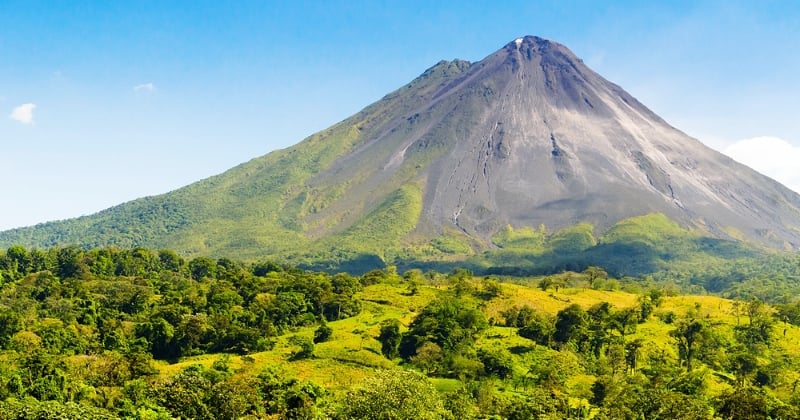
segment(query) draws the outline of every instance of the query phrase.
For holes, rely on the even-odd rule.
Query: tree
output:
[[[170,359],[176,357],[178,348],[173,342],[173,338],[175,333],[174,326],[163,318],[159,317],[155,317],[149,321],[136,325],[136,336],[141,337],[146,339],[149,345],[149,350],[155,359]]]
[[[222,257],[224,258],[219,258],[216,262],[216,277],[219,279],[225,279],[231,281],[235,281],[240,279],[245,273],[243,268],[241,264],[226,257]]]
[[[381,370],[364,380],[360,386],[348,392],[344,397],[341,405],[334,415],[334,419],[356,419],[395,420],[410,419],[429,420],[445,418],[447,413],[440,395],[426,377],[416,372],[399,370]]]
[[[313,341],[316,344],[328,341],[331,337],[333,333],[333,329],[323,320],[315,331]]]
[[[313,357],[314,350],[315,346],[313,341],[307,337],[297,335],[290,337],[289,342],[290,344],[299,348],[292,353],[292,360],[306,359]]]
[[[607,347],[605,354],[604,368],[610,368],[612,376],[616,376],[617,372],[625,372],[626,367],[627,365],[625,348],[620,341],[615,341]]]
[[[611,392],[610,392],[614,384],[613,378],[607,376],[603,376],[596,379],[592,384],[590,389],[592,394],[589,400],[590,403],[597,406],[602,406]]]
[[[21,356],[18,362],[21,371],[26,373],[23,376],[23,385],[29,395],[41,401],[48,400],[65,401],[68,389],[69,383],[66,373],[66,367],[62,359],[40,348],[32,351]]]
[[[487,320],[481,311],[475,308],[467,301],[456,298],[447,297],[433,302],[424,308],[412,322],[407,333],[403,335],[400,347],[400,355],[407,359],[414,355],[418,347],[427,342],[431,342],[437,344],[445,354],[453,353],[471,344],[479,333],[488,327]]]
[[[206,257],[196,257],[190,261],[188,265],[191,276],[194,280],[200,280],[204,278],[214,278],[216,275],[216,262],[210,258]]]
[[[16,278],[21,277],[31,272],[32,259],[28,250],[21,246],[15,245],[16,246],[9,247],[6,252],[6,257],[9,263],[8,270],[13,273],[16,272],[17,274]]]
[[[555,286],[555,282],[551,276],[547,276],[543,278],[538,282],[538,286],[542,291],[546,291],[551,287]]]
[[[253,275],[260,277],[266,277],[270,272],[275,272],[279,273],[284,271],[282,266],[272,261],[265,261],[256,263],[252,267],[252,271]]]
[[[409,290],[409,295],[416,295],[419,290],[419,286],[423,283],[424,279],[423,272],[419,269],[411,269],[404,272],[403,277],[404,281],[408,284]]]
[[[382,322],[379,337],[378,335],[378,340],[381,344],[381,352],[386,358],[391,359],[399,355],[399,347],[402,336],[400,329],[400,322],[396,319],[390,319]]]
[[[276,367],[270,367],[261,372],[257,377],[256,388],[260,396],[262,406],[267,414],[273,414],[282,419],[315,419],[315,405],[318,399],[324,395],[324,390],[310,382],[301,382],[293,378],[286,378]],[[274,418],[270,416],[266,418]]]
[[[742,386],[746,384],[748,378],[755,372],[758,367],[758,361],[755,355],[746,351],[741,351],[731,355],[730,360],[731,368],[736,375],[736,381],[739,386]]]
[[[500,379],[506,379],[512,376],[514,363],[512,357],[507,351],[501,350],[488,350],[480,349],[477,353],[479,359],[483,365],[484,372],[488,375],[495,376]]]
[[[643,295],[638,297],[639,309],[638,322],[642,323],[646,321],[652,313],[656,306],[651,299],[650,295]]]
[[[81,255],[83,254],[83,250],[76,246],[70,246],[59,249],[57,253],[58,268],[56,273],[61,279],[65,279],[73,277],[79,277],[83,274],[83,270],[85,267],[81,262]]]
[[[534,388],[527,391],[524,396],[514,396],[509,398],[503,402],[498,414],[504,419],[515,420],[532,420],[545,419],[568,418],[579,418],[570,416],[567,412],[569,408],[568,400],[558,398],[555,394],[544,389]]]
[[[351,297],[364,288],[358,279],[345,273],[338,273],[331,278],[332,293],[336,294]]]
[[[30,272],[33,273],[43,271],[56,271],[56,260],[55,255],[49,252],[43,250],[37,249],[31,249],[29,255],[30,255],[31,265]]]
[[[8,310],[0,310],[0,349],[7,349],[12,337],[23,328],[22,318],[16,312]]]
[[[767,395],[765,391],[758,388],[747,386],[741,386],[724,393],[715,399],[715,404],[717,408],[716,413],[719,417],[726,419],[793,419],[797,418],[800,414],[796,408],[787,405]]]
[[[308,321],[306,317],[312,308],[311,304],[307,300],[305,295],[297,292],[290,291],[288,292],[280,292],[268,304],[267,312],[273,324],[279,328],[291,327],[303,325]]]
[[[199,419],[213,419],[214,417],[209,403],[212,395],[211,391],[214,384],[211,380],[213,376],[207,374],[207,369],[201,365],[192,365],[158,385],[156,389],[158,403],[169,410],[173,417]]]
[[[763,302],[754,299],[747,303],[745,309],[748,316],[748,324],[744,325],[738,325],[734,327],[735,335],[738,341],[746,346],[753,352],[758,352],[762,346],[768,346],[771,340],[771,336],[774,325],[774,321]]]
[[[555,324],[555,330],[553,334],[554,341],[559,344],[565,344],[571,340],[581,338],[585,331],[587,324],[587,315],[580,305],[576,304],[572,304],[557,313]]]
[[[587,279],[589,283],[590,288],[595,288],[595,282],[599,279],[605,279],[608,277],[608,273],[602,268],[594,266],[588,266],[582,273],[587,276]]]
[[[549,346],[555,329],[553,320],[544,315],[534,314],[534,316],[527,320],[527,324],[520,328],[517,332],[519,336],[529,339],[542,346]]]
[[[642,339],[637,339],[625,344],[625,359],[627,367],[632,373],[636,371],[639,358],[640,349],[644,344]]]
[[[593,402],[600,398],[601,408],[593,418],[598,420],[635,419],[662,420],[710,420],[714,418],[707,403],[703,399],[693,395],[688,395],[661,388],[651,389],[645,389],[635,384],[613,382],[607,377],[602,381],[597,382],[591,387],[594,392]]]
[[[488,300],[501,296],[503,292],[502,287],[499,282],[494,278],[488,277],[483,279],[482,284],[482,289],[480,294],[481,298]]]
[[[227,281],[216,281],[213,282],[207,295],[207,305],[209,313],[229,313],[231,309],[236,306],[240,306],[244,303],[244,299],[239,294],[233,285]]]
[[[777,311],[777,317],[784,322],[789,323],[795,325],[800,325],[800,302],[794,302],[792,303],[788,303],[778,304],[774,305]]]
[[[207,322],[207,317],[204,315],[191,315],[182,317],[175,329],[173,342],[179,349],[180,356],[186,356],[202,354],[210,338],[211,332],[211,328]]]
[[[527,304],[521,307],[514,306],[500,313],[505,320],[505,326],[510,327],[517,327],[519,328],[524,327],[534,321],[538,316],[535,310]]]
[[[616,331],[619,332],[624,342],[627,332],[635,332],[639,319],[639,312],[634,308],[627,308],[614,312],[611,318],[611,324]]]
[[[223,381],[217,383],[213,386],[209,400],[208,405],[214,415],[215,419],[226,419],[255,418],[247,415],[260,410],[260,398],[257,388],[255,378],[234,376]]]
[[[586,312],[592,324],[595,324],[602,328],[607,328],[610,319],[612,314],[612,305],[608,302],[604,301],[596,304],[589,308]]]
[[[648,290],[647,295],[649,297],[650,301],[655,307],[660,307],[661,303],[662,304],[665,293],[663,289],[656,288],[652,288]]]
[[[158,256],[150,250],[141,247],[137,247],[129,251],[122,252],[130,255],[129,261],[130,267],[130,272],[124,274],[130,276],[136,276],[148,278],[156,277],[157,273],[159,273],[161,269],[161,264]]]
[[[477,378],[480,374],[484,372],[484,364],[478,359],[473,351],[464,351],[466,352],[449,353],[442,364],[446,368],[442,373],[446,372],[447,375],[459,378],[462,383]]]
[[[410,357],[410,361],[414,363],[426,373],[432,373],[436,371],[440,368],[444,360],[444,355],[440,346],[432,342],[423,342],[416,350],[415,354]]]
[[[706,327],[702,321],[690,319],[678,323],[676,329],[671,331],[670,334],[676,341],[677,346],[680,359],[685,364],[687,372],[691,371],[693,366],[692,363],[699,346],[701,346]]]
[[[101,249],[94,249],[85,254],[84,260],[87,264],[91,273],[96,276],[104,278],[109,278],[117,274],[117,264],[114,258],[114,252],[106,248]]]
[[[163,249],[158,251],[158,256],[161,267],[165,270],[177,273],[180,272],[185,265],[185,261],[180,257],[172,250]]]

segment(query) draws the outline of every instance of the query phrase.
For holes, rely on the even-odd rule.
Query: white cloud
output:
[[[136,84],[133,88],[134,91],[139,92],[152,92],[156,90],[156,89],[155,85],[151,82],[137,85]]]
[[[33,112],[36,107],[36,105],[32,103],[26,103],[14,108],[12,112],[9,116],[11,119],[19,122],[23,124],[33,124],[34,120]]]
[[[800,147],[780,138],[764,136],[746,139],[738,141],[725,148],[723,152],[734,159],[745,164],[758,171],[780,182],[795,191],[800,193]]]

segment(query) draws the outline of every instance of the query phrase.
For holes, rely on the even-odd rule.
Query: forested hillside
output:
[[[243,263],[231,259],[199,257],[186,261],[170,250],[100,248],[87,251],[73,247],[33,250],[16,246],[0,252],[0,417],[14,419],[75,419],[396,418],[625,419],[799,418],[800,304],[796,299],[771,292],[783,279],[740,290],[740,300],[680,293],[679,282],[653,278],[614,278],[599,266],[541,277],[474,276],[461,268],[447,274],[413,269],[400,273],[393,267],[356,276],[305,271],[271,262]],[[755,298],[755,291],[775,298],[769,303]]]

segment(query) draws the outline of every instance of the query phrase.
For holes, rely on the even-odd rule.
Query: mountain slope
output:
[[[442,251],[443,240],[456,253],[470,253],[496,247],[491,238],[507,226],[560,229],[586,222],[600,234],[623,219],[658,212],[699,234],[726,239],[740,239],[774,248],[793,249],[800,247],[800,196],[768,178],[708,148],[669,125],[618,86],[597,75],[562,45],[536,37],[524,37],[513,41],[476,64],[458,60],[440,62],[407,85],[390,94],[355,115],[292,146],[249,161],[222,174],[160,196],[138,199],[87,217],[0,232],[0,245],[21,244],[30,247],[63,244],[169,247],[190,255],[205,254],[251,258],[269,255],[348,259],[365,258],[388,260],[405,255],[423,256]]]

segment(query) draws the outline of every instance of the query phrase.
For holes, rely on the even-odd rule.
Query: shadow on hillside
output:
[[[613,278],[638,277],[677,268],[682,264],[708,260],[733,260],[763,256],[764,252],[740,242],[706,237],[685,238],[664,238],[658,241],[639,240],[626,242],[602,243],[583,250],[567,249],[558,249],[543,253],[522,248],[496,249],[455,261],[435,261],[420,259],[397,260],[393,262],[401,273],[411,269],[449,273],[457,269],[466,269],[478,275],[531,276],[558,274],[567,271],[580,272],[591,266],[603,267]],[[332,273],[345,272],[355,275],[361,275],[372,270],[386,268],[386,264],[378,255],[363,253],[351,257],[343,256],[298,264],[298,268]]]
[[[351,258],[333,259],[322,259],[315,261],[310,261],[297,264],[298,269],[327,272],[332,274],[344,272],[354,275],[362,275],[370,271],[377,269],[384,269],[386,266],[385,262],[377,255],[373,254],[359,254]]]

